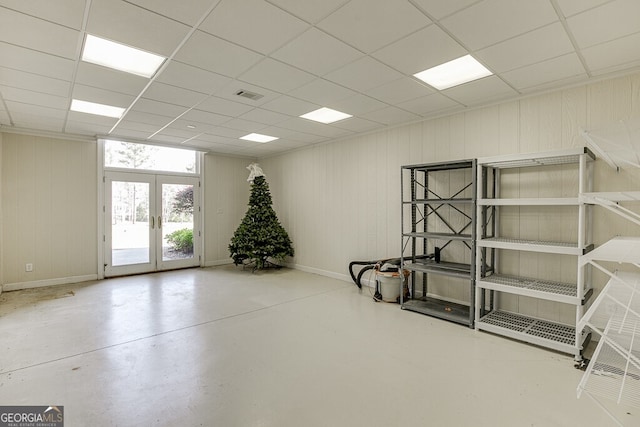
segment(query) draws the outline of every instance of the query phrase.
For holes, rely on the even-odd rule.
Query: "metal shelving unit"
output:
[[[476,190],[476,160],[462,160],[460,161],[402,166],[401,170],[402,218],[402,244],[401,261],[402,269],[410,271],[411,297],[405,300],[401,294],[401,308],[473,327],[474,319],[475,287]],[[436,294],[433,289],[439,286],[455,287],[468,295],[467,301]]]
[[[482,330],[574,355],[577,361],[582,359],[581,355],[587,335],[576,327],[584,312],[584,306],[592,294],[589,271],[582,265],[578,266],[575,283],[520,276],[516,274],[506,274],[500,265],[500,257],[507,251],[516,251],[524,257],[528,253],[556,254],[560,256],[569,256],[577,258],[592,249],[589,228],[591,217],[590,209],[580,198],[580,194],[591,189],[594,156],[587,148],[581,148],[550,152],[481,158],[477,160],[478,199],[477,204],[477,235],[481,236],[476,241],[476,283],[475,326],[477,330]],[[500,235],[500,223],[503,208],[522,209],[541,206],[548,207],[550,212],[559,207],[574,206],[577,220],[577,234],[572,241],[541,241]],[[573,174],[577,185],[571,197],[543,197],[501,198],[502,179],[506,169],[518,170],[522,175],[524,168],[539,168],[532,172],[540,175],[549,172],[549,168],[561,168],[561,174]],[[562,304],[570,304],[575,310],[575,324],[564,324],[507,310],[500,305],[500,298],[506,294],[527,297]]]

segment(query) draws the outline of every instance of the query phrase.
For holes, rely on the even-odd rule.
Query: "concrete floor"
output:
[[[361,294],[353,284],[289,269],[252,274],[234,266],[194,269],[113,279],[91,283],[4,293],[0,295],[0,405],[64,405],[67,426],[420,426],[614,426],[612,419],[586,396],[576,399],[576,387],[583,373],[573,368],[574,358],[400,309],[394,304],[374,303],[365,289]],[[640,426],[640,410],[603,402],[626,425]]]

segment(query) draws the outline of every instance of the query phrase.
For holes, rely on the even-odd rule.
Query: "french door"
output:
[[[156,174],[125,172],[105,172],[105,259],[104,266],[105,276],[125,275],[196,266],[200,264],[199,178]]]

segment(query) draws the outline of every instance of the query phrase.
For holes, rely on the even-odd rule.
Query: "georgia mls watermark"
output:
[[[64,427],[64,406],[0,406],[0,427]]]

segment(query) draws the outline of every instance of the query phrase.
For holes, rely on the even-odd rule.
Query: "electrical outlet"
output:
[[[27,263],[25,266],[25,271],[28,272],[32,272],[33,270],[33,264],[31,263]]]

